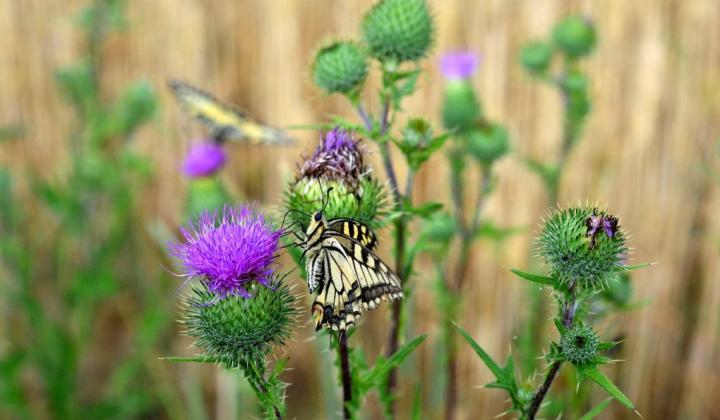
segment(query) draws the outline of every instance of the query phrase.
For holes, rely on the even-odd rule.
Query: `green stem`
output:
[[[273,414],[277,420],[282,420],[282,415],[279,407],[270,401],[268,399],[270,392],[267,382],[264,377],[265,373],[265,361],[261,359],[247,361],[247,362],[243,370],[246,378],[253,389],[266,414]],[[278,400],[278,398],[272,398],[272,400]]]
[[[562,364],[562,361],[555,361],[552,364],[542,384],[535,393],[528,409],[527,414],[529,420],[534,420],[539,409]],[[568,289],[567,299],[563,306],[562,317],[562,322],[565,328],[571,328],[575,318],[577,308],[576,304],[575,283],[573,282]]]

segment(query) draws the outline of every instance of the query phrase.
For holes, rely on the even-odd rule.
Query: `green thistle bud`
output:
[[[551,274],[567,287],[573,284],[589,289],[604,288],[609,281],[614,281],[623,269],[622,261],[627,255],[624,234],[619,228],[617,219],[603,211],[584,207],[569,209],[557,212],[548,219],[538,241],[539,252],[549,267]]]
[[[552,58],[553,49],[552,45],[546,42],[536,41],[527,44],[522,48],[520,57],[522,65],[531,73],[536,74],[541,74],[545,72],[549,66]]]
[[[349,132],[337,128],[327,133],[321,140],[312,155],[307,156],[300,169],[297,180],[291,184],[286,194],[286,207],[294,211],[287,214],[292,222],[297,222],[301,225],[305,225],[309,222],[303,214],[312,214],[321,208],[326,199],[327,205],[324,212],[328,219],[343,217],[354,219],[371,227],[375,227],[377,217],[382,211],[386,203],[386,194],[382,184],[372,177],[371,167],[365,164],[363,158],[362,145],[359,140],[354,140]]]
[[[442,109],[442,118],[444,127],[449,130],[455,130],[462,131],[468,129],[477,121],[481,114],[481,108],[471,84],[465,80],[452,80],[447,83],[444,95]]]
[[[482,163],[488,165],[503,156],[509,150],[509,136],[507,130],[504,126],[496,124],[492,124],[488,126],[472,130],[468,134],[467,138],[468,150],[472,155],[476,159]]]
[[[361,180],[355,190],[343,182],[335,181],[324,181],[314,178],[303,178],[294,183],[287,192],[286,203],[286,208],[297,210],[287,215],[292,222],[298,221],[303,225],[307,225],[308,221],[305,216],[296,212],[300,211],[306,214],[312,214],[320,209],[324,200],[328,199],[327,206],[323,212],[328,219],[339,218],[350,218],[374,228],[377,222],[377,216],[381,213],[386,201],[385,188],[376,180],[368,177]],[[332,189],[328,196],[328,189]]]
[[[596,42],[596,34],[594,26],[590,21],[579,16],[571,16],[556,25],[553,32],[553,38],[555,43],[564,53],[573,58],[578,58],[588,54],[593,50]]]
[[[329,93],[349,93],[358,88],[366,78],[368,72],[367,63],[367,57],[366,53],[361,46],[354,42],[348,41],[336,41],[327,46],[320,49],[316,55],[312,70],[315,83],[320,87]]]
[[[277,281],[269,287],[256,284],[249,286],[248,291],[252,296],[248,298],[237,295],[229,295],[220,300],[203,285],[196,286],[185,300],[186,311],[181,321],[187,328],[187,334],[196,339],[194,346],[204,350],[205,355],[222,363],[228,367],[241,367],[252,361],[264,358],[273,347],[282,345],[291,337],[291,331],[294,326],[297,313],[294,296],[286,285]]]
[[[565,359],[577,366],[583,366],[592,363],[597,355],[600,342],[596,334],[590,326],[583,324],[578,324],[567,330],[562,333],[560,339],[559,348],[562,355]]]
[[[426,55],[433,41],[434,24],[425,0],[381,0],[364,16],[361,29],[364,40],[368,46],[372,56],[382,61],[397,61],[397,62],[418,60]]]

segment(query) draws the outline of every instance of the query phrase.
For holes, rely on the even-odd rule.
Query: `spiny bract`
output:
[[[366,53],[361,46],[354,42],[348,41],[336,41],[322,48],[317,52],[312,70],[315,83],[320,87],[329,93],[349,93],[359,86],[364,80],[368,73]]]
[[[232,295],[220,300],[214,299],[215,295],[203,284],[194,287],[185,301],[186,311],[181,321],[187,328],[187,334],[196,339],[194,346],[204,350],[205,355],[229,367],[239,367],[249,361],[264,357],[273,347],[282,345],[290,338],[297,314],[294,296],[286,285],[276,280],[266,287],[255,284],[247,289],[252,296],[248,298]]]
[[[598,350],[598,346],[600,343],[596,334],[590,326],[583,324],[578,324],[567,330],[561,335],[559,348],[563,356],[572,363],[578,366],[582,366],[587,364],[594,360]]]
[[[433,41],[434,26],[433,21],[425,0],[380,0],[365,16],[362,23],[362,34],[372,56],[380,60],[410,61],[420,59],[426,55]]]
[[[580,207],[558,211],[547,220],[538,241],[539,252],[549,267],[550,274],[567,287],[573,284],[582,288],[595,289],[602,288],[610,281],[616,280],[618,275],[623,269],[623,260],[627,254],[624,235],[617,223],[617,219],[603,211],[587,207]]]

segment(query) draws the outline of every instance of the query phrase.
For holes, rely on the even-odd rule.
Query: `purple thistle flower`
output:
[[[617,231],[618,227],[618,219],[615,217],[601,212],[599,215],[596,208],[586,221],[587,233],[586,235],[591,238],[590,246],[591,250],[595,248],[596,241],[596,237],[602,230],[608,238],[612,239]]]
[[[327,180],[342,181],[349,185],[355,187],[360,177],[370,170],[363,164],[363,158],[359,140],[354,140],[351,132],[346,131],[339,127],[326,133],[320,140],[317,147],[310,157],[305,157],[305,161],[299,171],[299,178],[311,178]]]
[[[220,145],[206,141],[201,141],[192,146],[185,158],[183,165],[183,173],[187,176],[191,178],[205,177],[211,175],[220,169],[224,164],[226,160],[226,155],[223,149]]]
[[[464,80],[469,79],[476,70],[480,62],[480,58],[477,54],[470,52],[463,51],[459,52],[450,52],[443,55],[440,61],[440,69],[445,78],[453,80]]]
[[[262,215],[258,215],[250,207],[239,207],[225,206],[222,211],[202,212],[196,223],[190,225],[188,229],[180,228],[185,241],[169,243],[170,254],[182,260],[188,277],[201,276],[209,289],[220,299],[232,294],[250,298],[245,286],[254,281],[265,286],[269,286],[273,273],[272,265],[277,252],[279,239],[282,234],[282,230],[273,230]]]

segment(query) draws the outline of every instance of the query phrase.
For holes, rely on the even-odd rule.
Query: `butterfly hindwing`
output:
[[[374,254],[355,240],[345,241],[343,236],[328,230],[322,244],[322,250],[313,257],[313,261],[309,262],[315,269],[308,273],[310,283],[318,285],[319,290],[312,307],[317,317],[317,328],[327,325],[330,329],[343,331],[355,324],[363,309],[374,309],[381,301],[402,298],[402,289],[399,278]]]
[[[281,130],[266,126],[253,121],[246,115],[236,108],[220,101],[202,90],[182,82],[174,80],[170,82],[170,86],[176,97],[184,109],[192,116],[207,126],[216,140],[249,140],[256,143],[279,144],[287,144],[291,142]]]

